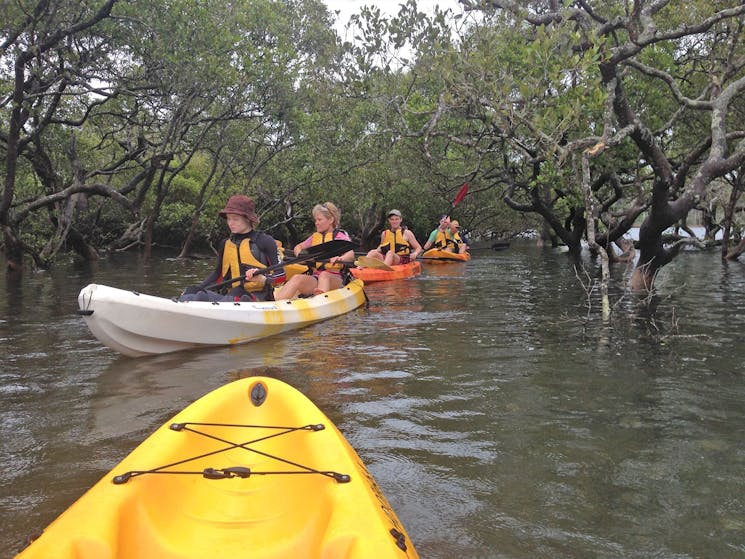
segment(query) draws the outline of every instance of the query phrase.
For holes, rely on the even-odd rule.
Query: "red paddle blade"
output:
[[[468,191],[469,187],[468,183],[463,183],[455,198],[452,203],[452,207],[454,207],[459,203],[462,201],[462,200],[466,195]]]

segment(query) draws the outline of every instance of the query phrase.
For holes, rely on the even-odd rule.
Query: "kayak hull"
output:
[[[445,264],[457,262],[467,262],[471,258],[470,253],[454,253],[438,249],[429,249],[422,254],[423,261],[428,264]]]
[[[391,270],[386,270],[374,268],[352,268],[351,273],[355,278],[363,280],[366,284],[374,282],[394,280],[417,276],[421,273],[421,263],[415,260],[408,263],[390,266]]]
[[[156,559],[297,558],[413,558],[418,556],[399,519],[359,457],[331,421],[303,394],[278,379],[252,377],[229,383],[198,399],[155,432],[47,527],[40,537],[19,554],[16,559],[112,559],[123,558]]]
[[[245,343],[306,326],[347,313],[364,304],[365,298],[362,281],[354,280],[342,288],[308,298],[263,302],[224,302],[218,303],[191,301],[182,302],[93,283],[82,289],[78,297],[79,311],[93,335],[105,345],[127,356],[136,357],[166,353],[198,347],[232,345]]]

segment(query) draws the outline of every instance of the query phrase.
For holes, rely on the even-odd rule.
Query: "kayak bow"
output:
[[[18,555],[16,559],[215,559],[238,558],[264,559],[295,558],[414,558],[418,556],[399,519],[355,451],[326,416],[303,394],[279,380],[253,376],[224,385],[196,401],[161,427],[47,527],[43,534]]]

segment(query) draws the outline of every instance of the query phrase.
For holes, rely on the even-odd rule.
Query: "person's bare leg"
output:
[[[317,280],[314,276],[303,274],[299,274],[294,276],[276,291],[275,296],[275,300],[279,300],[290,299],[299,295],[310,295],[316,287]]]

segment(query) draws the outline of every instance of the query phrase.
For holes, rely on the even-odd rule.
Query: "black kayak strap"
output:
[[[325,426],[321,424],[314,424],[296,427],[271,426],[188,422],[186,423],[175,423],[170,426],[170,430],[191,432],[229,445],[213,451],[147,470],[134,470],[115,476],[112,480],[114,484],[123,484],[133,477],[150,474],[201,475],[208,479],[248,478],[252,475],[291,475],[314,474],[330,477],[340,483],[348,483],[352,478],[348,475],[329,470],[318,470],[253,448],[249,445],[297,431],[307,431],[314,432],[324,430]],[[280,462],[295,467],[299,470],[253,471],[245,467],[209,468],[199,471],[174,470],[170,469],[183,464],[207,457],[219,454],[237,448],[242,448],[248,451]],[[230,427],[248,429],[274,429],[275,433],[240,443],[236,443],[194,428],[191,426],[209,426]]]

